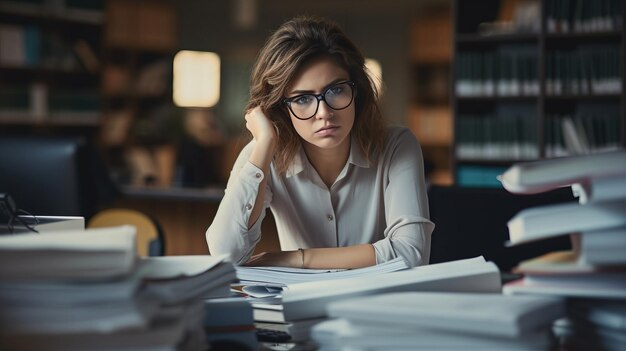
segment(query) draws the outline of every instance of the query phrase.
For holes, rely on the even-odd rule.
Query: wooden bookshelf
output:
[[[103,8],[78,2],[45,0],[33,1],[0,0],[0,126],[9,132],[13,126],[31,126],[36,128],[61,126],[92,127],[98,126],[100,119],[101,103],[99,91],[100,77],[99,55],[101,44],[101,32],[103,20]]]
[[[578,140],[588,145],[588,152],[597,152],[624,147],[626,143],[626,101],[624,91],[626,87],[625,59],[626,33],[623,21],[626,11],[623,0],[604,0],[594,3],[595,13],[584,13],[581,0],[540,0],[523,2],[510,0],[480,0],[473,2],[455,0],[453,8],[454,58],[452,70],[452,111],[454,117],[453,164],[455,182],[462,186],[499,186],[494,174],[515,162],[551,157],[565,156],[577,152],[570,146]],[[481,171],[487,176],[485,182],[479,181]],[[527,17],[517,16],[525,12]]]
[[[103,29],[103,58],[102,81],[103,117],[99,142],[107,163],[118,182],[145,185],[149,182],[157,182],[151,185],[169,186],[173,177],[176,150],[175,145],[180,117],[172,101],[172,61],[178,45],[178,17],[175,2],[166,0],[107,0],[105,10],[107,20]],[[136,173],[151,173],[146,178]]]
[[[450,8],[449,4],[445,3],[422,12],[419,17],[414,19],[411,30],[410,51],[410,59],[412,74],[412,84],[411,101],[407,118],[407,126],[413,131],[420,143],[425,161],[428,183],[446,185],[452,183],[451,161],[452,125],[452,110],[450,106],[449,92],[450,82],[450,65],[452,58],[452,29]]]

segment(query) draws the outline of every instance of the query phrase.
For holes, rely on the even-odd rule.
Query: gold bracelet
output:
[[[298,251],[302,252],[301,253],[302,261],[301,268],[304,268],[305,261],[304,260],[304,249],[300,248],[298,248]]]

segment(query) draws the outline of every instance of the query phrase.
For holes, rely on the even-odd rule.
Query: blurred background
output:
[[[268,35],[287,19],[302,14],[325,16],[339,23],[367,58],[372,72],[381,83],[383,113],[390,123],[410,127],[423,148],[428,184],[474,187],[499,187],[494,177],[516,161],[600,151],[622,147],[626,141],[624,83],[624,8],[622,0],[456,0],[320,0],[313,2],[267,0],[200,1],[137,0],[0,0],[0,138],[79,138],[81,147],[89,149],[77,167],[91,180],[89,187],[82,183],[76,199],[91,205],[69,213],[58,206],[38,207],[43,203],[53,203],[44,190],[24,196],[35,182],[72,167],[59,165],[36,171],[37,153],[28,156],[26,175],[18,178],[6,155],[0,168],[0,192],[12,193],[21,207],[40,214],[80,214],[88,218],[99,209],[113,206],[134,208],[155,216],[168,234],[167,254],[206,253],[203,232],[209,226],[235,158],[247,140],[244,131],[243,110],[248,98],[249,73],[256,55]],[[16,145],[4,154],[20,154]],[[48,183],[42,189],[58,186]]]

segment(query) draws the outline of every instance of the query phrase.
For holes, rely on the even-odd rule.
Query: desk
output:
[[[223,195],[223,187],[211,187],[199,189],[191,188],[182,188],[142,187],[124,186],[120,188],[122,196],[115,202],[114,207],[129,208],[137,210],[153,216],[160,223],[165,235],[166,255],[184,255],[207,254],[208,250],[205,237],[206,230],[214,218]],[[262,226],[263,238],[254,252],[275,251],[280,249],[276,233],[274,218],[269,210]]]

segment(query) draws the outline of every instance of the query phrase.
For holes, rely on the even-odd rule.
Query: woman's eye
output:
[[[327,94],[334,95],[338,95],[342,93],[343,89],[343,87],[341,86],[332,86],[334,87],[330,87],[327,91]]]
[[[304,105],[309,103],[312,101],[313,97],[309,95],[305,95],[301,96],[296,98],[297,99],[292,100],[292,104],[293,103],[300,105]]]

